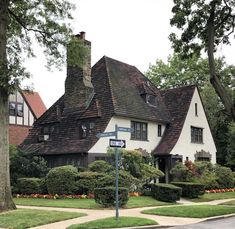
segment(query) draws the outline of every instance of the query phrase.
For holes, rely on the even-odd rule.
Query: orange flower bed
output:
[[[235,188],[226,188],[224,189],[219,189],[205,190],[205,193],[208,193],[206,194],[211,193],[218,193],[231,192],[235,192]]]

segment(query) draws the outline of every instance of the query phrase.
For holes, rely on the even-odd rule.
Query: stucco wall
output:
[[[121,117],[113,116],[115,117],[112,117],[109,123],[106,128],[105,132],[110,132],[115,130],[115,124],[116,124],[121,127],[125,127],[130,128],[131,126],[131,121],[138,121],[148,123],[148,140],[146,141],[135,140],[131,140],[131,134],[126,132],[118,132],[118,139],[122,139],[126,140],[126,149],[131,150],[141,148],[149,153],[155,148],[161,139],[161,137],[158,137],[158,123],[150,122],[142,121],[144,120],[129,119]],[[89,150],[89,153],[105,153],[107,150],[108,145],[109,147],[109,138],[115,138],[113,137],[103,137],[105,138],[100,138],[98,142]],[[165,127],[166,126],[162,125],[162,134],[164,133]]]
[[[214,141],[209,127],[203,107],[200,98],[197,88],[194,93],[186,119],[181,133],[178,141],[175,146],[171,152],[171,154],[176,154],[183,155],[183,162],[188,156],[189,160],[195,161],[195,157],[194,154],[198,151],[205,150],[203,151],[209,152],[212,156],[211,161],[212,163],[216,163],[216,149]],[[197,127],[199,128],[203,128],[203,143],[192,143],[191,140],[191,126]],[[197,103],[198,111],[198,116],[195,115],[195,103]]]

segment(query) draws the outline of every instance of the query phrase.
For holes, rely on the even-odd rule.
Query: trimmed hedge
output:
[[[94,189],[94,193],[95,201],[105,207],[108,207],[115,206],[116,200],[116,191],[115,187],[105,187],[103,188],[98,188]],[[121,186],[118,190],[119,198],[119,207],[123,206],[127,204],[129,198],[128,194],[129,192],[127,188],[121,188]]]
[[[172,184],[181,188],[182,188],[182,197],[195,198],[196,198],[200,195],[203,195],[205,191],[205,185],[200,183],[183,182],[173,182],[170,184]]]
[[[70,165],[66,165],[68,166],[63,166],[52,168],[47,175],[46,180],[47,187],[49,194],[56,194],[60,195],[65,194],[74,194],[74,193],[76,189],[76,179],[78,175],[77,168],[74,167]]]
[[[39,178],[18,178],[17,181],[17,186],[16,188],[18,193],[21,194],[27,194],[25,195],[31,194],[35,194],[42,193],[41,186],[41,179]]]
[[[151,193],[152,197],[158,200],[168,202],[175,202],[180,199],[181,194],[182,192],[182,188],[176,186],[171,184],[166,184],[159,183],[155,184],[151,184]]]

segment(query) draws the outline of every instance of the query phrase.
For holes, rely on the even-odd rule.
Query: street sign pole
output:
[[[119,140],[118,137],[118,131],[123,132],[133,132],[133,130],[132,128],[122,127],[118,127],[118,125],[115,125],[115,131],[111,132],[107,132],[99,133],[96,135],[97,137],[98,138],[115,136],[115,139],[110,139],[110,147],[114,147],[115,149],[115,159],[116,177],[115,188],[116,212],[116,221],[118,221],[119,217],[119,201],[118,190],[119,172],[118,167],[119,157],[119,153],[118,148],[126,148],[126,141],[124,140]]]
[[[119,205],[118,190],[118,181],[119,177],[118,162],[119,157],[118,154],[118,149],[119,148],[115,147],[115,163],[116,167],[115,165],[116,169],[116,221],[118,221],[119,217]],[[119,126],[115,125],[115,130],[116,134],[115,139],[118,139],[118,127]]]

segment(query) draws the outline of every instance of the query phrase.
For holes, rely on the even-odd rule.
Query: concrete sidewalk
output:
[[[64,229],[73,224],[85,223],[93,220],[116,216],[115,215],[115,210],[96,210],[86,209],[64,208],[45,207],[23,206],[16,206],[19,208],[36,209],[47,210],[51,210],[71,212],[76,212],[85,213],[88,215],[86,216],[72,219],[54,223],[40,226],[32,228],[30,229]],[[191,224],[200,222],[209,219],[218,217],[213,217],[200,219],[194,218],[172,217],[161,216],[153,215],[142,214],[141,211],[154,208],[167,207],[165,206],[155,206],[153,207],[136,208],[130,209],[120,209],[120,216],[127,216],[140,217],[154,220],[158,222],[160,226],[171,226]],[[214,205],[229,201],[235,199],[229,199],[210,201],[211,202],[196,203],[182,199],[178,203],[185,205],[194,205],[207,204]],[[169,205],[170,208],[173,205]]]

